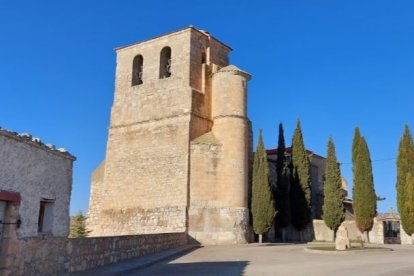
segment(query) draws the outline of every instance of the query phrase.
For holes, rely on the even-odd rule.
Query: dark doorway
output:
[[[385,220],[384,222],[383,220],[384,238],[384,243],[387,244],[401,244],[400,231],[400,222],[398,221],[389,221]]]

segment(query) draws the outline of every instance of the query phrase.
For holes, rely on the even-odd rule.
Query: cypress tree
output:
[[[282,239],[285,240],[285,229],[290,223],[290,200],[289,196],[290,176],[290,172],[288,164],[286,162],[286,155],[285,157],[286,149],[284,135],[284,130],[281,122],[279,125],[279,132],[277,154],[276,166],[277,180],[277,185],[275,193],[277,215],[275,221],[275,226],[282,228]]]
[[[358,127],[356,127],[354,133],[353,143],[352,146],[352,163],[355,164],[357,155],[358,153],[358,145],[361,138],[361,136],[360,131]],[[354,168],[356,166],[353,166],[353,170]]]
[[[281,122],[279,125],[278,145],[277,152],[276,169],[278,180],[280,176],[281,177],[283,170],[285,166],[286,160],[285,154],[286,150],[283,125]]]
[[[358,143],[356,150],[357,153],[353,165],[354,180],[353,191],[353,206],[357,228],[363,233],[372,229],[374,219],[376,215],[376,202],[377,198],[375,193],[373,180],[372,167],[369,150],[365,138],[361,136]]]
[[[252,205],[253,227],[254,232],[259,235],[259,242],[262,243],[262,234],[268,231],[272,225],[276,213],[274,207],[274,203],[269,180],[269,170],[266,153],[263,142],[262,135],[262,131],[260,130],[258,142],[254,158],[253,168],[252,191]]]
[[[323,218],[326,225],[335,232],[344,220],[345,218],[345,208],[343,202],[345,198],[345,195],[342,189],[342,184],[340,168],[339,164],[336,157],[335,146],[331,137],[328,142],[327,151],[327,156],[325,173],[324,190]]]
[[[291,221],[293,226],[299,231],[304,229],[308,225],[311,220],[311,191],[310,168],[310,161],[304,145],[300,122],[298,119],[292,142],[292,162],[290,196],[291,201],[290,205],[291,211]]]
[[[397,204],[398,210],[400,214],[401,222],[405,231],[407,231],[403,225],[410,225],[408,211],[406,205],[411,203],[407,203],[408,192],[408,188],[407,177],[408,173],[414,174],[414,149],[413,138],[411,134],[408,126],[406,125],[403,135],[401,138],[399,146],[399,151],[397,159],[397,181],[396,185],[397,195]]]
[[[414,232],[414,177],[412,173],[408,171],[406,179],[406,198],[404,206],[405,208],[405,213],[404,220],[401,220],[401,221],[403,228],[407,234],[411,236]]]

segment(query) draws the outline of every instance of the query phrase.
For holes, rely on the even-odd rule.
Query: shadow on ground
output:
[[[243,275],[245,269],[248,264],[248,261],[230,261],[228,262],[206,262],[184,263],[170,263],[156,264],[146,269],[141,270],[133,271],[127,274],[121,274],[130,276],[135,275],[198,275]]]

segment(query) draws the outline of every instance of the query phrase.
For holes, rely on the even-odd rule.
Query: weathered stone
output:
[[[336,234],[335,245],[336,250],[345,250],[350,248],[351,247],[350,240],[348,234],[348,230],[342,224],[338,229]]]
[[[248,187],[247,159],[251,149],[248,136],[249,126],[246,107],[247,95],[246,88],[250,75],[234,66],[228,66],[228,55],[231,49],[205,32],[190,27],[160,37],[117,49],[117,62],[115,96],[112,108],[107,147],[106,158],[93,174],[87,225],[93,236],[128,235],[147,233],[182,232],[187,231],[197,240],[204,243],[245,243],[248,226],[247,195]],[[170,46],[171,54],[169,63],[171,76],[166,77],[160,53]],[[134,59],[141,56],[145,62],[137,69],[138,75],[134,75]]]

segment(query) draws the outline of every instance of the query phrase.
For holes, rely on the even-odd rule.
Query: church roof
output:
[[[251,75],[247,72],[240,69],[234,65],[229,65],[224,67],[217,71],[220,72],[237,72],[243,74],[241,75],[245,75],[246,78],[250,79],[251,77]]]

